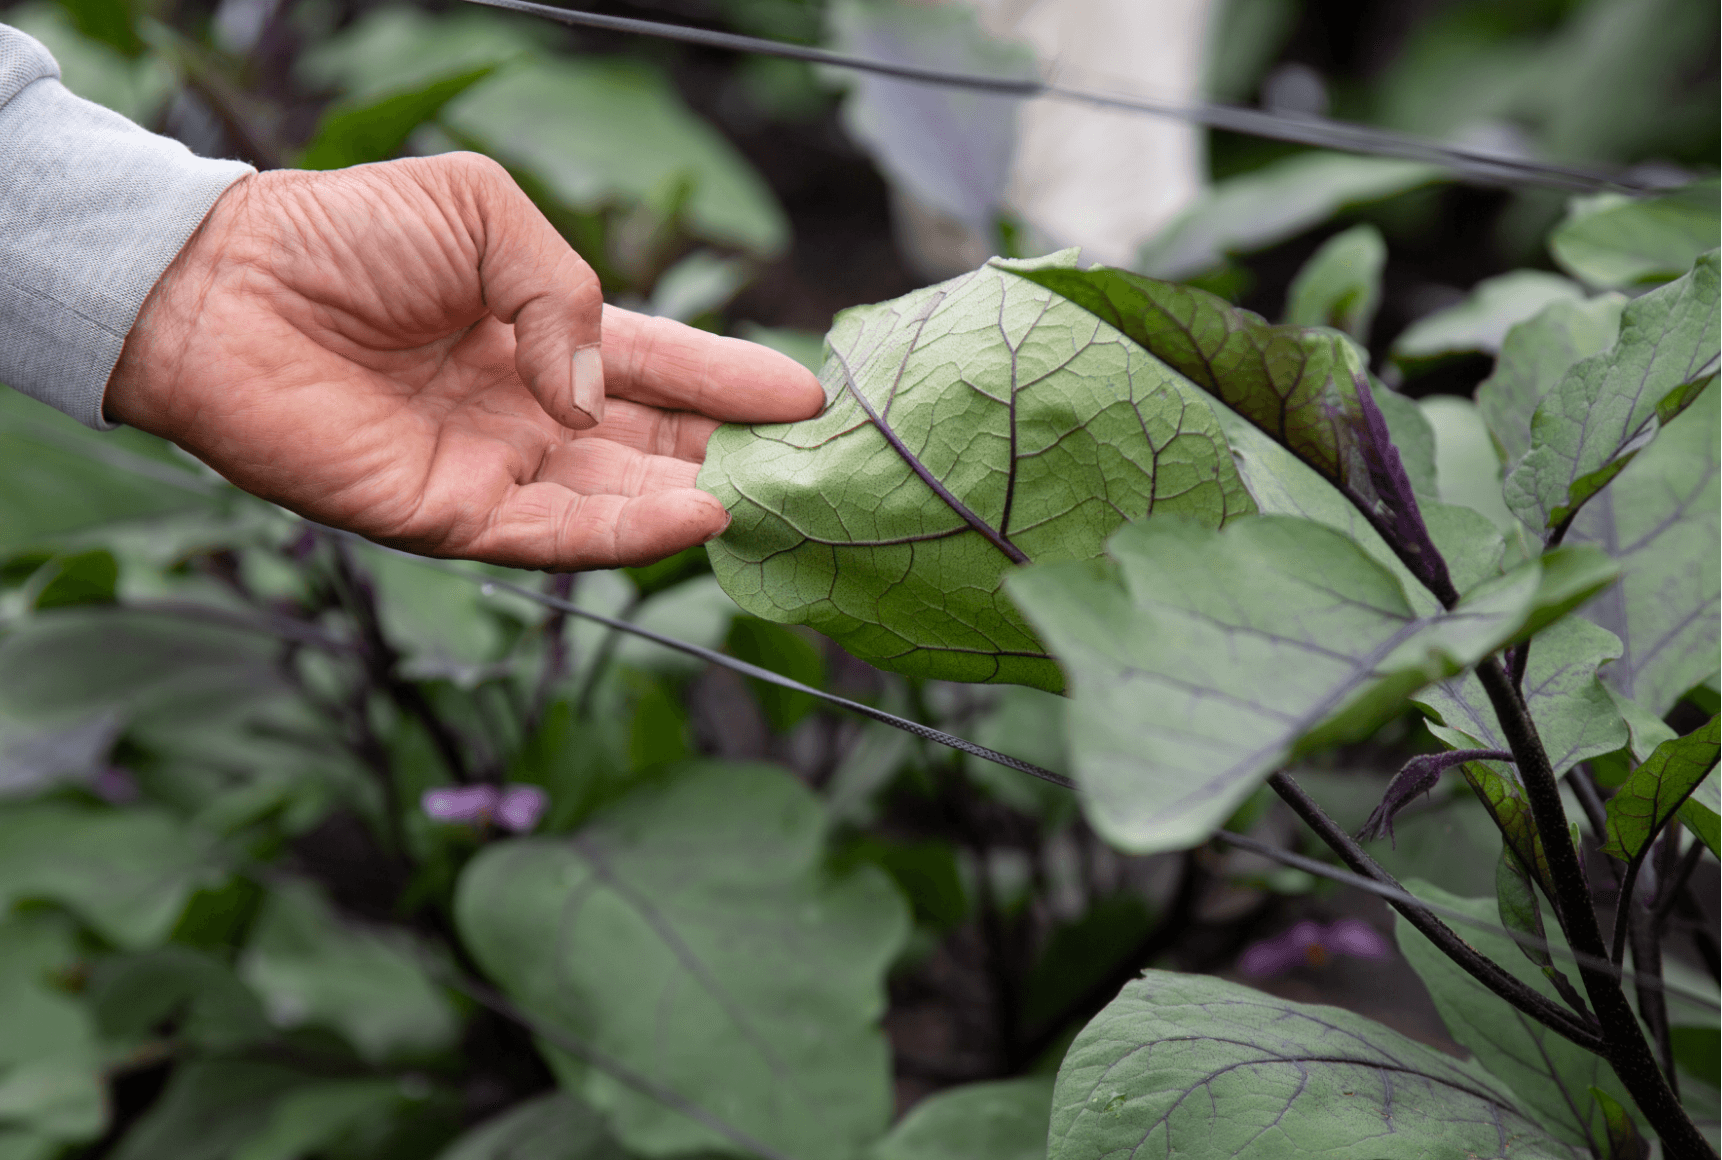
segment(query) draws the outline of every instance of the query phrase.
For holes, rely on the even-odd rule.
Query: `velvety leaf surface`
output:
[[[1530,641],[1522,692],[1557,776],[1582,760],[1618,749],[1628,741],[1627,728],[1598,677],[1598,669],[1620,655],[1622,644],[1613,634],[1577,616],[1567,616]],[[1468,674],[1428,687],[1414,698],[1442,723],[1471,739],[1462,747],[1504,750],[1510,749],[1482,685],[1474,675]]]
[[[1553,302],[1582,300],[1583,288],[1563,277],[1536,270],[1516,270],[1479,282],[1463,300],[1420,319],[1405,330],[1393,345],[1393,358],[1403,363],[1414,363],[1466,352],[1498,352],[1512,327],[1535,316]]]
[[[1346,230],[1327,240],[1301,268],[1288,290],[1284,322],[1301,326],[1325,326],[1344,331],[1365,345],[1378,306],[1381,292],[1380,281],[1387,254],[1387,246],[1378,229],[1366,223]]]
[[[776,767],[689,765],[601,813],[569,840],[531,839],[490,844],[465,870],[457,890],[456,913],[462,934],[485,970],[534,1018],[582,1037],[600,1051],[734,1126],[798,1159],[846,1158],[885,1130],[890,1112],[888,1053],[876,1023],[884,1007],[883,975],[907,931],[905,908],[882,874],[868,867],[835,879],[822,870],[825,811],[800,782]],[[734,1145],[670,1108],[546,1046],[564,1082],[603,1110],[628,1148],[651,1155]]]
[[[1002,680],[1059,689],[1059,671],[999,586],[1012,562],[1094,558],[1110,532],[1126,520],[1175,511],[1213,525],[1253,510],[1213,411],[1200,392],[1091,313],[1028,281],[1040,266],[989,267],[891,302],[844,312],[831,333],[824,381],[832,403],[820,417],[798,424],[723,428],[713,436],[699,484],[725,502],[734,522],[709,548],[716,576],[742,609],[768,620],[809,624],[876,665],[916,675],[968,681]]]
[[[1441,170],[1422,163],[1310,150],[1217,183],[1143,248],[1136,267],[1157,278],[1182,278],[1221,264],[1229,254],[1252,251],[1296,235],[1330,217],[1340,208],[1374,202],[1444,179]]]
[[[1717,672],[1722,582],[1716,563],[1722,552],[1722,500],[1719,496],[1719,429],[1722,425],[1722,393],[1712,387],[1671,423],[1616,478],[1577,513],[1567,541],[1600,546],[1622,566],[1622,580],[1581,610],[1581,614],[1614,633],[1623,643],[1622,657],[1603,670],[1604,681],[1658,718],[1667,713],[1686,691]]]
[[[1052,1077],[1037,1077],[969,1084],[947,1089],[921,1101],[867,1153],[868,1160],[1044,1160],[1047,1154],[1048,1124],[1054,1086]]]
[[[1715,716],[1693,733],[1664,742],[1638,767],[1607,803],[1607,837],[1602,850],[1626,862],[1636,858],[1697,785],[1716,767],[1722,735],[1719,731],[1718,720]]]
[[[319,1025],[341,1033],[367,1061],[376,1062],[431,1053],[451,1044],[460,1025],[448,997],[428,978],[417,949],[400,930],[366,928],[342,922],[319,891],[307,883],[288,880],[276,884],[256,921],[254,932],[238,965],[240,975],[262,999],[271,1021],[280,1028]]]
[[[81,807],[63,802],[42,802],[5,809],[0,815],[0,906],[24,900],[47,900],[66,907],[112,943],[125,948],[151,947],[166,938],[193,891],[226,878],[215,859],[211,837],[157,808],[137,807],[122,811]]]
[[[989,236],[1005,190],[1015,146],[1018,99],[943,86],[914,83],[866,73],[844,77],[851,87],[843,107],[843,121],[850,134],[864,144],[894,185],[935,209]],[[923,5],[892,0],[848,1],[832,5],[827,22],[837,50],[897,64],[950,69],[998,78],[1035,79],[1038,75],[1034,53],[1025,46],[992,39],[981,28],[973,12],[961,6]]]
[[[436,1160],[626,1160],[626,1154],[608,1132],[601,1117],[591,1107],[566,1092],[556,1091],[524,1101],[474,1126],[440,1154]]]
[[[1076,1037],[1061,1066],[1054,1098],[1048,1160],[1175,1156],[1183,1160],[1415,1160],[1443,1156],[1572,1160],[1572,1153],[1521,1112],[1514,1095],[1475,1063],[1461,1062],[1354,1013],[1331,1007],[1292,1003],[1219,979],[1151,970],[1132,983]]]
[[[1507,333],[1491,375],[1476,388],[1476,404],[1496,442],[1505,464],[1516,464],[1530,448],[1533,416],[1541,399],[1558,384],[1572,364],[1606,350],[1616,340],[1624,298],[1615,294],[1587,300],[1557,299],[1532,318],[1514,325]]]
[[[1528,525],[1557,529],[1568,523],[1577,509],[1607,484],[1655,435],[1658,427],[1687,407],[1716,376],[1718,352],[1718,257],[1715,250],[1701,258],[1690,274],[1629,303],[1622,312],[1620,336],[1611,349],[1575,364],[1538,406],[1532,425],[1531,448],[1509,476],[1506,489],[1509,505]]]
[[[1405,469],[1398,450],[1385,439],[1386,423],[1370,389],[1362,353],[1344,336],[1331,330],[1269,325],[1262,319],[1202,290],[1103,267],[1083,270],[1046,264],[1022,273],[1082,306],[1148,349],[1153,355],[1269,435],[1342,492],[1372,519],[1386,524],[1411,519],[1411,496],[1395,494],[1395,473],[1402,477]]]
[[[1200,840],[1274,769],[1299,750],[1362,734],[1396,712],[1406,696],[1432,681],[1453,675],[1518,632],[1537,602],[1540,565],[1532,563],[1475,591],[1451,613],[1414,611],[1395,577],[1341,533],[1305,520],[1267,515],[1215,531],[1181,520],[1148,521],[1122,528],[1107,545],[1112,560],[1040,566],[1011,577],[1010,590],[1065,664],[1072,685],[1067,734],[1091,819],[1109,840],[1137,852],[1181,848]]]
[[[1612,193],[1574,199],[1568,217],[1549,236],[1549,251],[1563,268],[1592,285],[1613,288],[1670,280],[1689,270],[1698,256],[1717,247],[1719,240],[1718,185],[1715,179],[1699,182],[1658,197],[1634,198]]]
[[[1583,1148],[1604,1129],[1602,1111],[1588,1090],[1595,1085],[1628,1098],[1604,1060],[1564,1039],[1506,1004],[1467,974],[1401,918],[1396,918],[1395,932],[1401,950],[1428,989],[1452,1037],[1522,1100],[1524,1109],[1563,1141]],[[1463,929],[1466,941],[1529,986],[1557,1002],[1561,1001],[1541,970],[1526,959],[1510,938],[1468,925]],[[1499,916],[1496,899],[1464,899],[1423,882],[1407,882],[1408,888],[1420,898],[1457,908],[1491,924]],[[1546,933],[1553,944],[1566,945],[1558,929],[1552,926]],[[1557,967],[1572,961],[1556,956]]]

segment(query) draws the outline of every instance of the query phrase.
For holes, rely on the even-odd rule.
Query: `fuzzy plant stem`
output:
[[[1475,670],[1510,746],[1545,851],[1554,892],[1555,910],[1572,949],[1587,958],[1576,965],[1602,1030],[1602,1053],[1661,1139],[1670,1160],[1699,1160],[1717,1155],[1687,1115],[1656,1060],[1617,977],[1597,966],[1607,953],[1586,880],[1570,836],[1554,773],[1525,703],[1498,659],[1490,658]]]
[[[1590,1051],[1600,1052],[1603,1042],[1596,1028],[1525,984],[1469,945],[1430,911],[1390,898],[1389,902],[1407,921],[1471,976],[1503,1000],[1566,1039]],[[1354,872],[1403,891],[1401,886],[1283,770],[1269,778],[1268,784]]]

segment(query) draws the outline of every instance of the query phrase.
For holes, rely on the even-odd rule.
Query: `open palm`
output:
[[[720,421],[786,421],[811,416],[825,398],[815,378],[795,362],[766,348],[603,305],[598,279],[497,165],[473,154],[450,154],[325,173],[283,171],[250,176],[228,191],[149,296],[109,384],[105,405],[109,417],[174,440],[240,487],[313,519],[414,551],[534,568],[571,569],[639,564],[710,539],[728,523],[720,503],[692,486],[709,436]]]

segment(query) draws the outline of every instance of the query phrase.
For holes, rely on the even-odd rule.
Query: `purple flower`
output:
[[[539,787],[531,785],[514,785],[505,790],[496,809],[496,819],[499,825],[515,833],[528,832],[536,827],[548,803],[547,795]]]
[[[1385,938],[1371,926],[1357,919],[1345,918],[1326,925],[1309,920],[1301,921],[1280,935],[1251,944],[1238,959],[1238,969],[1244,975],[1255,978],[1268,978],[1282,974],[1300,965],[1323,966],[1333,957],[1341,955],[1371,960],[1383,960],[1391,957],[1392,952]]]
[[[124,768],[110,765],[104,768],[93,777],[89,784],[90,791],[109,804],[124,805],[137,801],[142,794],[132,773]]]
[[[426,815],[435,820],[447,822],[484,822],[495,812],[499,796],[498,789],[489,785],[475,785],[462,787],[427,790],[421,797],[421,807]]]
[[[491,785],[429,789],[421,796],[421,808],[426,815],[435,820],[452,823],[463,822],[481,824],[492,822],[512,832],[523,833],[535,828],[548,804],[547,794],[538,787],[530,785],[514,785],[501,790]]]

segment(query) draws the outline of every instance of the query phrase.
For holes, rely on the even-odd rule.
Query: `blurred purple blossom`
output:
[[[493,821],[503,828],[516,833],[528,832],[536,827],[548,803],[547,795],[538,786],[516,785],[502,789],[489,785],[465,786],[427,790],[421,797],[421,807],[426,816],[438,821],[484,823]]]
[[[1357,919],[1345,918],[1326,925],[1305,919],[1281,934],[1255,943],[1245,949],[1238,961],[1238,969],[1244,975],[1255,978],[1275,977],[1301,965],[1324,966],[1332,957],[1345,956],[1371,960],[1383,960],[1392,957],[1392,950],[1384,937],[1370,925]]]
[[[496,810],[497,823],[512,832],[521,833],[528,832],[536,827],[548,803],[547,795],[539,787],[531,785],[515,785],[506,789]]]
[[[88,784],[91,792],[111,805],[123,805],[133,803],[140,798],[141,792],[133,775],[130,771],[121,767],[109,765],[97,772]]]
[[[421,807],[426,815],[435,820],[449,822],[481,822],[487,820],[495,810],[499,797],[496,787],[488,785],[475,785],[462,787],[427,790],[421,797]]]

